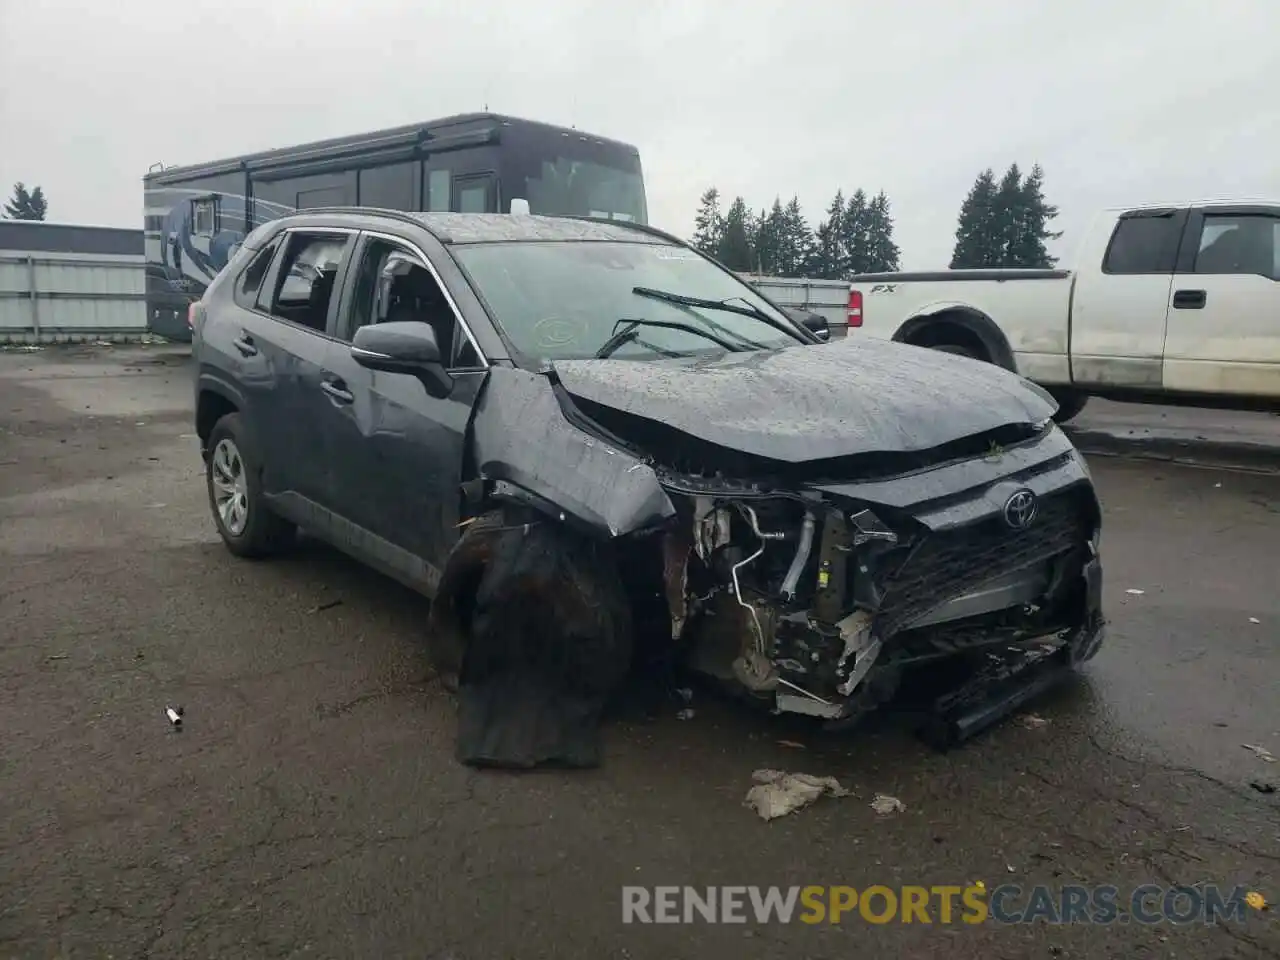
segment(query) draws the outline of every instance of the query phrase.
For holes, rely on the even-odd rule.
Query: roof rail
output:
[[[326,214],[324,215],[351,213],[358,214],[373,214],[418,222],[412,213],[401,210],[357,205],[310,207],[292,212],[285,215],[290,217],[314,214]]]
[[[584,216],[567,216],[563,218],[610,225],[626,227],[656,237],[667,240],[678,245],[688,247],[689,243],[685,240],[651,225],[624,220]]]

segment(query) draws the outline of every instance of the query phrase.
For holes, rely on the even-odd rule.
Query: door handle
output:
[[[244,332],[241,337],[233,341],[233,344],[236,348],[243,356],[248,357],[256,356],[259,352],[255,345],[251,336]]]
[[[1175,309],[1202,309],[1206,306],[1207,295],[1205,290],[1176,290],[1173,296],[1172,305]]]
[[[340,381],[330,381],[326,380],[321,382],[321,389],[334,399],[343,403],[352,403],[354,398],[352,393],[345,389],[345,385]]]

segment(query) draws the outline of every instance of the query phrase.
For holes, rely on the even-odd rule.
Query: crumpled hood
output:
[[[746,453],[792,463],[870,453],[917,453],[1008,425],[1038,423],[1053,415],[1057,405],[1045,390],[1003,368],[938,351],[855,335],[826,344],[738,354],[700,362],[588,359],[557,362],[554,368],[566,390],[573,396],[666,425],[704,441]]]

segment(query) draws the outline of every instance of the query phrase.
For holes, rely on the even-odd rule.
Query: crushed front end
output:
[[[678,513],[662,535],[663,582],[673,637],[690,665],[782,710],[847,723],[892,697],[907,669],[954,657],[1028,664],[1045,657],[1072,666],[1093,656],[1102,640],[1101,567],[1098,552],[1100,510],[1085,463],[1058,428],[1043,423],[1029,436],[999,452],[958,457],[903,473],[857,469],[858,479],[843,479],[839,464],[827,464],[811,478],[730,481],[709,472],[655,468]]]

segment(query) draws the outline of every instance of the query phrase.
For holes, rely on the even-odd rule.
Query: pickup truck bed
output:
[[[1089,396],[1247,409],[1280,407],[1280,205],[1216,202],[1107,211],[1099,217],[1082,243],[1075,270],[980,269],[859,275],[852,282],[852,299],[860,301],[861,327],[850,333],[881,337],[969,355],[1007,367],[1050,389],[1060,399],[1060,420],[1075,415]]]

